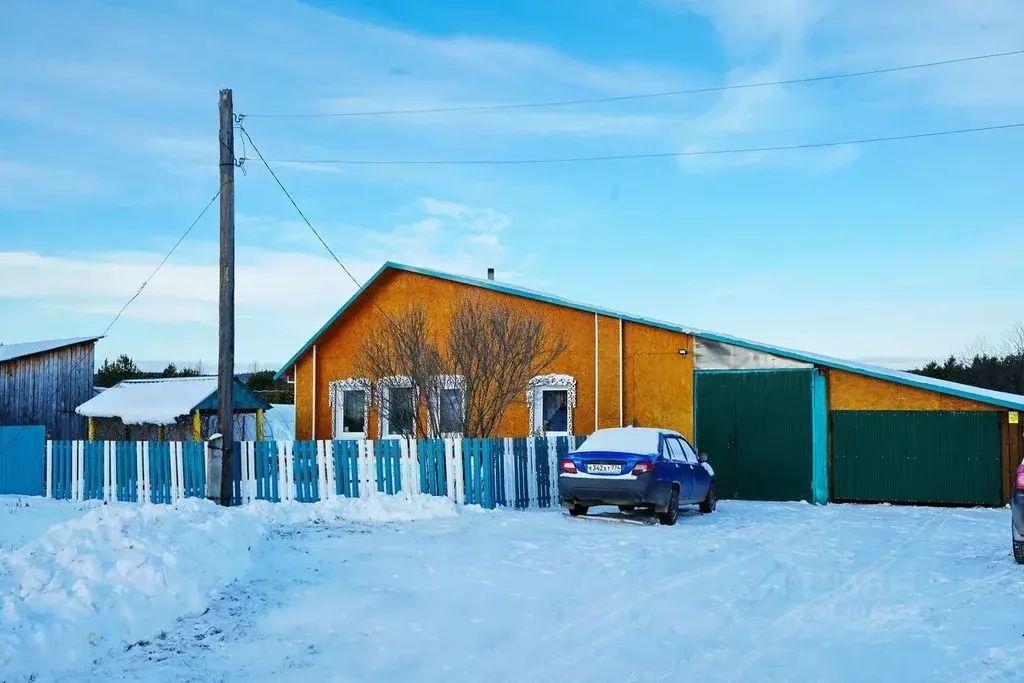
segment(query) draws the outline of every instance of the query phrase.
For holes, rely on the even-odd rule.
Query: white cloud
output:
[[[910,0],[905,2],[817,0],[648,0],[669,10],[699,14],[712,22],[730,68],[721,82],[727,85],[782,80],[919,63],[1018,49],[1024,30],[1024,4],[1013,0],[980,0],[971,4],[955,0]],[[861,135],[847,135],[844,130],[864,131],[892,130],[892,116],[931,107],[930,115],[965,116],[991,123],[994,109],[1024,105],[1024,75],[1020,58],[1003,58],[840,81],[835,83],[765,87],[724,91],[704,114],[687,123],[682,143],[689,150],[782,144]],[[853,160],[856,151],[829,151],[685,159],[681,163],[688,171],[756,164],[802,164],[828,170]],[[812,139],[807,132],[818,131]]]
[[[415,203],[420,219],[382,231],[361,230],[363,240],[347,243],[343,253],[345,265],[360,283],[370,276],[383,260],[391,260],[479,276],[486,267],[507,264],[499,234],[513,222],[508,216],[495,210],[428,198]],[[152,272],[162,253],[135,251],[58,255],[29,251],[0,251],[0,299],[33,300],[52,308],[111,318]],[[236,258],[236,304],[238,317],[259,316],[302,321],[307,327],[330,313],[355,291],[356,285],[317,242],[317,251],[278,250],[240,245]],[[123,315],[148,322],[217,324],[218,272],[216,243],[192,244],[188,254],[170,259]],[[239,224],[247,228],[291,229],[284,243],[310,233],[304,224],[261,216],[242,215]],[[510,263],[506,276],[517,272]]]

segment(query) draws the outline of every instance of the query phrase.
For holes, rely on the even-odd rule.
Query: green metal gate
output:
[[[827,409],[824,377],[813,369],[801,370],[699,371],[695,373],[695,416],[697,449],[707,454],[716,474],[716,488],[720,498],[755,500],[804,500],[824,503],[827,499]]]
[[[833,411],[832,416],[833,495],[837,501],[996,505],[1002,504],[1001,475],[1002,442],[1000,425],[1002,413],[994,411]]]

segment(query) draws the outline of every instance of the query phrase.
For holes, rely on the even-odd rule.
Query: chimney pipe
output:
[[[487,279],[491,281],[495,280],[495,269],[493,268],[488,268],[487,271]]]

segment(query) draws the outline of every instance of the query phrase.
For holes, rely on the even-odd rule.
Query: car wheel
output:
[[[706,514],[714,512],[717,505],[717,496],[714,483],[712,483],[704,500],[700,502],[699,507],[701,513]]]
[[[1014,540],[1012,544],[1013,546],[1013,553],[1016,563],[1024,565],[1024,541],[1018,541]]]
[[[618,507],[619,511],[624,512],[632,512],[635,510],[635,506],[631,505],[619,505]]]
[[[677,489],[673,489],[673,490],[668,503],[668,510],[664,513],[659,513],[658,518],[660,524],[670,526],[676,523],[678,516],[678,502],[679,494]]]
[[[571,516],[584,516],[588,514],[589,508],[588,506],[574,505],[568,509]]]

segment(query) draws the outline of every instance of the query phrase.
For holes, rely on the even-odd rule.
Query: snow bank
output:
[[[407,494],[385,495],[381,494],[359,499],[339,498],[313,503],[287,502],[283,503],[255,502],[243,508],[246,512],[270,523],[330,523],[342,521],[375,522],[406,522],[454,516],[458,514],[458,507],[451,499],[419,494]]]
[[[20,680],[41,672],[52,673],[86,666],[112,648],[119,649],[142,640],[154,639],[181,615],[202,612],[213,592],[248,570],[251,550],[271,525],[346,522],[403,522],[458,515],[457,506],[448,499],[423,495],[400,494],[392,496],[378,495],[363,499],[337,499],[316,503],[278,503],[258,502],[242,508],[222,509],[207,501],[188,499],[173,505],[101,505],[88,511],[66,505],[53,508],[61,514],[81,515],[73,520],[60,519],[44,533],[37,526],[34,539],[0,558],[0,672],[5,680]]]
[[[260,518],[233,510],[223,510],[206,501],[186,500],[175,505],[145,506],[111,505],[95,509],[76,519],[51,527],[45,534],[0,559],[0,670],[7,676],[27,675],[43,670],[52,671],[87,664],[108,649],[147,638],[172,625],[177,615],[202,611],[212,590],[229,582],[248,567],[250,546],[264,533]]]
[[[101,504],[98,500],[74,503],[67,501],[58,501],[39,497],[15,495],[0,495],[0,557],[42,535],[46,530],[55,525],[79,516]]]

